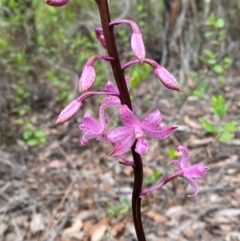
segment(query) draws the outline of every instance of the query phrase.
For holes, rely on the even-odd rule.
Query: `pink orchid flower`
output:
[[[97,140],[102,141],[108,141],[106,137],[106,133],[105,126],[108,122],[108,119],[104,116],[103,107],[104,106],[101,106],[99,111],[100,121],[99,123],[94,117],[92,117],[89,113],[85,113],[82,120],[83,124],[79,125],[79,129],[85,132],[80,141],[82,145],[88,145],[88,140],[96,138]]]
[[[160,126],[160,122],[162,121],[162,117],[160,111],[156,110],[151,113],[141,121],[134,114],[126,105],[122,105],[120,109],[120,117],[122,122],[125,126],[118,127],[108,133],[107,136],[110,142],[115,143],[114,150],[108,155],[113,156],[120,155],[128,151],[134,144],[135,140],[137,140],[136,147],[135,151],[142,155],[146,153],[149,146],[147,141],[143,135],[144,131],[148,136],[158,140],[164,139],[170,135],[175,131],[177,127],[167,126]]]
[[[185,178],[188,182],[193,188],[194,190],[194,194],[192,195],[187,195],[190,197],[195,197],[198,193],[199,190],[198,185],[194,180],[193,178],[201,178],[205,176],[210,169],[206,166],[203,164],[199,163],[191,166],[187,166],[188,164],[189,159],[189,155],[187,147],[180,145],[177,147],[177,151],[181,151],[182,153],[181,161],[175,160],[174,160],[169,164],[173,164],[177,169],[175,172],[171,173],[164,178],[160,183],[150,188],[143,190],[140,194],[141,198],[154,191],[161,188],[166,184],[176,178],[181,177]]]
[[[111,96],[103,98],[102,103],[99,109],[99,114],[100,120],[99,122],[88,113],[85,114],[82,120],[84,124],[79,125],[79,129],[85,132],[82,138],[81,139],[81,143],[82,145],[86,145],[88,144],[88,140],[96,138],[98,141],[102,141],[109,142],[108,138],[107,137],[107,132],[105,128],[105,127],[108,122],[108,118],[106,116],[105,118],[104,109],[106,107],[113,107],[120,106],[121,103],[119,98],[115,96]]]
[[[180,150],[182,153],[181,161],[175,160],[172,161],[171,164],[174,165],[177,170],[181,170],[182,172],[180,176],[186,179],[191,186],[192,186],[194,190],[194,194],[192,195],[187,195],[190,197],[195,197],[198,193],[198,189],[199,191],[198,185],[194,180],[193,178],[201,178],[205,176],[210,169],[206,166],[203,164],[199,163],[188,167],[189,157],[189,155],[187,147],[180,145],[177,148],[178,153]]]

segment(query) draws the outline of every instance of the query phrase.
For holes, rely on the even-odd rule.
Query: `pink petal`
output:
[[[119,97],[115,96],[110,96],[103,98],[102,103],[103,106],[108,107],[114,107],[119,106],[121,105],[121,101],[120,101]]]
[[[58,117],[56,122],[54,123],[57,124],[61,124],[66,122],[73,118],[77,113],[81,107],[82,106],[82,102],[78,102],[77,100],[74,100],[68,104],[67,107],[66,107],[63,109]]]
[[[159,126],[159,127],[155,129],[149,130],[144,129],[144,131],[149,137],[159,140],[166,138],[174,132],[177,128],[178,127],[166,126]]]
[[[80,92],[85,91],[91,89],[94,83],[96,76],[95,70],[93,66],[86,64],[83,68],[83,70],[79,80],[79,90]]]
[[[205,176],[210,169],[206,166],[205,165],[200,163],[201,164],[196,164],[188,167],[184,169],[183,170],[184,175],[189,176],[192,178],[201,178]]]
[[[60,7],[65,5],[70,1],[68,0],[46,0],[46,3],[51,6],[58,7]]]
[[[81,139],[81,144],[84,145],[88,145],[88,140],[99,137],[99,135],[100,137],[102,133],[100,132],[92,131],[88,131],[85,133],[84,134]]]
[[[134,129],[132,127],[128,127],[122,126],[123,127],[118,127],[111,131],[107,133],[107,138],[108,138],[110,142],[115,143],[119,142],[123,140],[129,136],[134,135]],[[134,138],[135,140],[135,137]]]
[[[79,129],[81,130],[88,131],[90,130],[91,131],[99,132],[100,131],[104,128],[97,120],[90,115],[89,114],[85,114],[82,120],[83,124],[79,125]]]
[[[187,167],[189,159],[189,155],[188,150],[186,146],[179,145],[177,148],[177,151],[180,152],[180,151],[182,152],[181,163],[181,168],[183,169]]]
[[[162,118],[161,114],[159,110],[156,110],[154,111],[144,118],[142,122],[141,123],[141,127],[144,129],[151,130],[151,129],[159,127],[160,122],[161,124]]]
[[[198,185],[191,177],[187,176],[184,175],[183,177],[185,178],[192,187],[194,190],[194,194],[192,195],[188,195],[188,197],[195,197],[198,193],[198,189],[199,191]]]
[[[115,156],[120,155],[126,152],[131,148],[135,141],[135,137],[134,132],[130,133],[129,134],[127,137],[120,141],[116,143],[113,150],[109,155],[110,156]]]
[[[98,41],[99,41],[103,48],[106,48],[106,43],[105,38],[103,32],[104,31],[100,28],[96,28],[95,31],[96,37]]]
[[[142,138],[139,138],[137,141],[135,151],[141,155],[144,155],[147,151],[149,147],[149,145],[146,139]]]
[[[140,121],[134,114],[126,105],[122,105],[120,109],[120,116],[122,123],[126,126],[140,125],[141,122]]]
[[[132,50],[136,58],[140,60],[141,63],[143,63],[145,59],[145,47],[143,41],[142,34],[139,32],[133,32],[131,38],[131,44]]]
[[[182,169],[181,168],[180,162],[178,160],[174,160],[169,163],[175,166],[174,167],[178,170]]]
[[[154,68],[154,72],[158,78],[166,88],[179,91],[179,86],[176,80],[172,74],[166,69],[163,67],[159,65],[160,66],[155,69]]]
[[[129,76],[126,76],[125,79],[128,89],[129,91],[129,87],[130,81],[133,79]]]
[[[104,88],[105,91],[112,92],[118,94],[119,94],[119,91],[117,87],[113,84],[112,83],[111,81],[108,81]]]

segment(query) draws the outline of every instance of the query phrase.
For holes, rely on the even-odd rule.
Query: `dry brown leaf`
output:
[[[3,235],[5,232],[7,228],[7,226],[4,222],[0,221],[0,237],[3,236]]]
[[[84,231],[88,231],[92,226],[93,222],[93,220],[86,220],[83,224],[83,229]]]
[[[40,231],[43,231],[45,227],[44,220],[44,218],[42,214],[38,213],[37,213],[35,214],[34,214],[31,220],[30,225],[30,231],[34,234]]]
[[[123,173],[128,177],[132,176],[133,170],[133,168],[131,167],[126,167],[123,169]]]
[[[107,217],[106,217],[101,220],[101,221],[96,224],[90,229],[89,233],[91,237],[91,241],[98,241],[102,240],[103,236],[104,237],[108,224],[109,221]]]
[[[184,122],[190,127],[194,129],[202,129],[202,125],[201,125],[198,123],[192,120],[187,116],[184,117]]]
[[[215,140],[215,139],[211,137],[202,139],[196,139],[193,137],[191,137],[189,141],[189,142],[188,146],[193,147],[199,146],[206,145],[213,143]]]
[[[163,223],[167,221],[167,218],[164,216],[153,211],[148,211],[146,214],[146,216],[152,219],[156,222],[161,222]]]
[[[125,224],[122,222],[116,224],[111,228],[111,232],[113,236],[117,236],[119,233],[123,232],[125,228]]]
[[[76,232],[80,231],[83,225],[83,222],[81,220],[77,220],[73,222],[70,227],[69,227],[65,229],[64,228],[63,235],[65,235]]]

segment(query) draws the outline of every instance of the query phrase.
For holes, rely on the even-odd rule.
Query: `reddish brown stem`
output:
[[[117,85],[119,90],[120,94],[121,103],[127,105],[129,109],[132,109],[132,106],[125,79],[121,66],[117,49],[114,35],[113,28],[109,26],[110,20],[110,16],[108,4],[108,0],[95,0],[98,5],[104,36],[105,38],[107,51],[109,56],[114,58],[114,61],[111,61],[111,65],[115,79]],[[141,199],[139,196],[142,190],[143,176],[143,169],[141,156],[135,152],[135,144],[132,148],[132,154],[135,165],[134,170],[134,184],[132,198],[132,212],[134,224],[138,240],[141,241],[146,241],[141,219]]]

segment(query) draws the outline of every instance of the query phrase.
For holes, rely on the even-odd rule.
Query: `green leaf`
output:
[[[238,128],[238,123],[236,121],[232,120],[232,121],[227,122],[222,128],[223,131],[234,132],[236,132]]]
[[[221,85],[222,84],[226,83],[226,78],[222,76],[220,76],[218,77],[218,81]]]
[[[27,140],[26,144],[27,142],[27,145],[31,146],[35,146],[39,144],[39,141],[36,139],[29,139],[31,140]]]
[[[216,17],[214,13],[211,13],[209,17],[205,23],[205,24],[210,26],[214,26],[216,21]]]
[[[203,127],[207,132],[217,132],[217,127],[213,124],[209,122],[205,119],[203,118],[199,118],[199,120]]]
[[[218,141],[225,143],[231,141],[233,138],[233,134],[229,132],[225,132],[225,131],[221,133],[218,139],[220,140]]]
[[[224,67],[225,69],[229,69],[231,67],[233,60],[232,59],[228,57],[224,57],[223,62],[224,63]]]
[[[45,133],[41,130],[37,130],[34,132],[34,136],[40,138],[44,137],[45,138],[46,137]]]
[[[204,99],[204,95],[202,91],[197,89],[193,91],[193,95],[201,99]]]
[[[216,66],[213,66],[213,71],[217,73],[218,74],[222,74],[224,70],[222,66],[218,65],[214,65]]]
[[[29,140],[32,136],[33,132],[32,134],[32,131],[28,130],[25,130],[23,133],[23,138],[25,141]]]
[[[129,211],[129,207],[127,206],[123,208],[122,208],[119,213],[122,214],[127,214]]]
[[[215,23],[215,27],[218,28],[223,28],[225,25],[225,20],[222,18],[218,18],[216,22]]]
[[[216,59],[210,59],[206,61],[208,62],[207,63],[211,65],[215,65],[216,63]]]
[[[212,106],[211,104],[213,111],[217,116],[222,117],[226,114],[228,108],[226,103],[223,97],[224,96],[219,95],[215,95],[217,96],[213,96],[212,101]]]
[[[120,201],[121,203],[128,206],[131,206],[131,201],[130,203],[129,199],[122,197],[121,196]]]
[[[176,150],[174,148],[170,147],[168,150],[168,158],[170,159],[174,159],[176,156]]]
[[[209,37],[213,36],[213,32],[208,31],[204,33],[204,37],[207,38],[211,38]]]
[[[207,49],[204,49],[203,51],[205,55],[206,55],[212,59],[216,58],[215,57],[215,55],[211,50]]]

